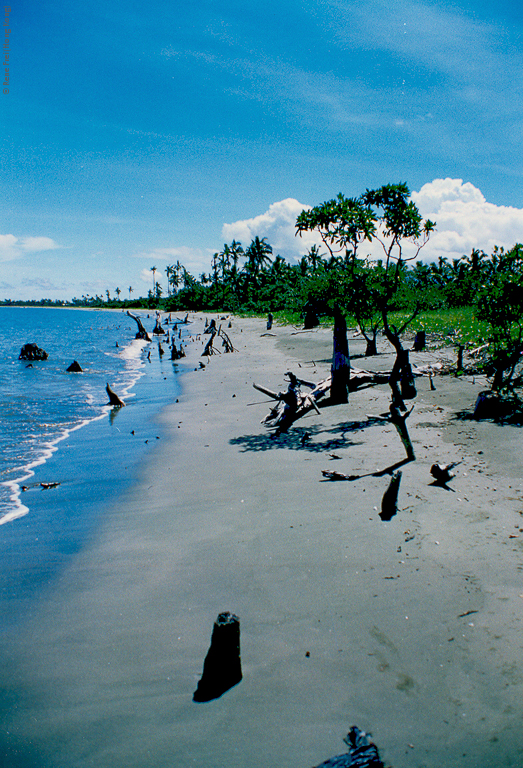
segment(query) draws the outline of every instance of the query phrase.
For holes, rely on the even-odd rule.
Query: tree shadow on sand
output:
[[[288,432],[279,434],[274,432],[239,436],[230,439],[229,444],[240,446],[243,452],[252,451],[264,451],[278,449],[299,450],[311,453],[321,453],[363,444],[363,441],[356,441],[350,438],[351,434],[362,431],[376,425],[384,425],[382,420],[369,419],[365,421],[342,422],[327,429],[319,425],[313,425],[306,427],[292,427]]]

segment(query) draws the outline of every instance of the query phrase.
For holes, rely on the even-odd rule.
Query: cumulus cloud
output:
[[[18,259],[27,254],[56,249],[60,247],[55,241],[50,238],[42,236],[34,237],[17,237],[11,234],[0,235],[0,261],[8,261]]]
[[[412,198],[424,218],[429,218],[436,222],[436,231],[422,253],[423,260],[431,261],[441,256],[451,259],[467,255],[475,248],[491,253],[495,245],[509,249],[517,242],[523,242],[523,209],[495,205],[486,201],[481,191],[469,182],[464,183],[462,179],[453,179],[447,178],[435,180],[423,186],[419,192],[412,192]]]
[[[464,183],[462,179],[434,179],[422,187],[419,192],[413,192],[412,197],[424,219],[429,218],[436,222],[436,229],[427,245],[421,250],[420,257],[425,261],[433,261],[442,256],[451,259],[467,255],[475,248],[491,253],[496,245],[508,248],[523,240],[523,209],[495,205],[487,202],[479,189],[469,182]],[[225,241],[230,243],[234,239],[240,241],[245,248],[255,236],[267,238],[274,251],[292,262],[302,257],[313,244],[320,244],[320,240],[315,235],[307,234],[300,238],[295,236],[295,223],[300,211],[312,207],[289,198],[272,204],[266,212],[255,217],[224,225],[222,231]],[[360,254],[374,259],[383,258],[383,251],[378,242],[363,244]],[[416,251],[407,245],[404,255],[409,256]]]
[[[307,253],[311,246],[320,242],[318,237],[306,232],[301,238],[296,236],[295,224],[298,216],[302,210],[312,207],[292,198],[288,198],[281,201],[273,203],[265,213],[252,218],[223,225],[222,234],[225,241],[230,243],[234,239],[242,243],[245,249],[257,235],[260,239],[266,237],[273,249],[274,253],[293,261],[297,260]]]

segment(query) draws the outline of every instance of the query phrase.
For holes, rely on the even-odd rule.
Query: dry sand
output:
[[[182,396],[161,417],[167,432],[133,489],[110,508],[97,538],[78,556],[29,624],[10,661],[15,671],[9,766],[48,768],[173,768],[192,765],[202,768],[309,768],[344,750],[342,739],[351,724],[372,732],[383,760],[394,768],[523,766],[522,714],[523,500],[521,430],[455,418],[456,413],[470,409],[484,382],[470,378],[436,377],[436,391],[430,391],[428,378],[418,379],[418,399],[408,423],[418,460],[403,467],[398,515],[385,524],[378,515],[389,477],[363,477],[353,482],[328,482],[321,477],[324,468],[362,476],[403,460],[405,453],[393,426],[368,421],[365,415],[386,412],[390,396],[386,384],[352,393],[348,405],[326,408],[297,422],[287,435],[274,439],[260,422],[269,409],[252,381],[276,390],[285,388],[284,373],[290,369],[305,379],[318,380],[328,373],[332,338],[327,328],[293,335],[293,328],[277,327],[267,336],[262,320],[233,318],[230,333],[237,352],[213,356],[200,371],[201,339],[188,345]],[[239,615],[244,680],[219,699],[202,705],[192,702],[216,615],[225,609]],[[430,465],[461,460],[448,490],[431,484]],[[388,368],[393,357],[387,351],[376,359],[354,360],[357,366]],[[429,352],[411,356],[414,363],[432,361],[439,355]],[[203,317],[194,316],[195,333],[203,328]],[[361,341],[352,341],[352,354],[362,351]]]

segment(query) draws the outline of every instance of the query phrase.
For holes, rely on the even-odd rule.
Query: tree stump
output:
[[[76,360],[67,368],[67,372],[83,372],[83,370],[78,362]]]
[[[426,346],[426,333],[424,330],[417,332],[414,340],[413,351],[419,352],[424,350]]]
[[[402,471],[398,471],[393,474],[389,485],[383,496],[381,507],[381,511],[379,515],[382,521],[390,521],[397,513],[397,503],[400,483],[402,476]]]
[[[108,383],[106,385],[106,391],[108,395],[109,399],[109,405],[117,407],[121,407],[125,406],[124,401],[113,391]]]
[[[229,612],[224,612],[219,614],[213,628],[210,647],[204,662],[202,676],[193,695],[193,702],[206,702],[218,698],[242,680],[242,674],[240,652],[240,624],[237,616]]]

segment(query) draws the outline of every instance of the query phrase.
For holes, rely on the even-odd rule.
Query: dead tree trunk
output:
[[[161,325],[161,317],[159,312],[157,312],[156,315],[156,322],[155,326],[153,330],[153,335],[165,335],[165,331]]]
[[[109,399],[109,404],[116,407],[121,407],[125,406],[124,401],[113,391],[108,383],[106,385],[106,391],[108,395]]]
[[[136,322],[138,327],[138,331],[136,334],[135,338],[144,340],[150,342],[151,338],[143,325],[140,318],[138,316],[134,315],[127,310],[127,315],[132,318]]]
[[[407,457],[409,461],[415,461],[415,455],[412,443],[406,425],[406,420],[412,411],[402,414],[399,406],[393,401],[390,406],[390,419],[396,428],[406,451]]]
[[[202,675],[192,699],[196,702],[206,702],[217,698],[241,681],[242,677],[240,650],[240,625],[238,617],[228,612],[219,614],[213,628],[210,648],[204,662]]]
[[[389,522],[397,513],[397,503],[400,483],[402,476],[402,472],[399,471],[392,474],[392,477],[389,485],[383,496],[382,500],[380,516],[381,520]]]
[[[333,355],[331,369],[331,382],[330,399],[333,404],[347,403],[349,395],[350,367],[349,347],[348,346],[346,321],[344,315],[337,307],[334,317],[333,344]]]

